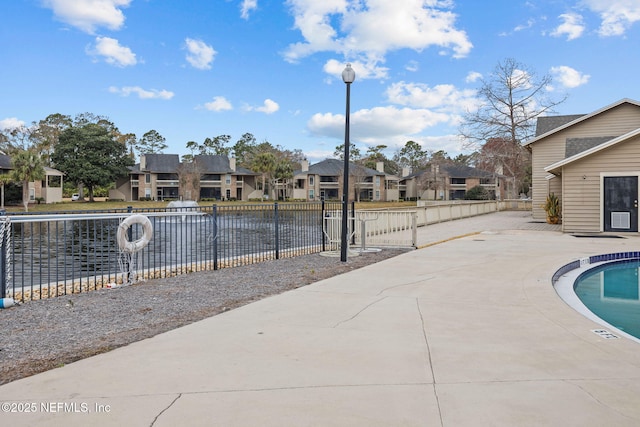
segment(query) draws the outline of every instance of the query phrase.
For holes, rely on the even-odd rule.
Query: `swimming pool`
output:
[[[607,338],[617,338],[622,335],[640,344],[640,251],[608,254],[591,256],[574,261],[561,267],[552,277],[553,286],[560,297],[572,308],[586,317],[610,330],[595,329],[591,331]]]
[[[597,316],[618,329],[640,339],[640,260],[626,260],[605,264],[588,270],[579,276],[574,285],[574,289],[577,296],[587,308]]]

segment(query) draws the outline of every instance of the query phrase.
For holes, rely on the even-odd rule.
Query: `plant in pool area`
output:
[[[560,220],[561,214],[561,208],[560,201],[554,193],[550,193],[547,197],[545,204],[541,207],[546,211],[547,217],[547,222],[551,224],[558,224]]]

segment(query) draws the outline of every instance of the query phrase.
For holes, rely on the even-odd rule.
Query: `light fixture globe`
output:
[[[355,72],[352,68],[350,63],[347,63],[345,68],[342,73],[342,78],[344,82],[344,83],[348,84],[352,83],[355,79]]]

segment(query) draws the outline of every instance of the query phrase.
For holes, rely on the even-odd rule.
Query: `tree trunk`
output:
[[[28,212],[29,196],[29,182],[24,180],[23,185],[23,203],[25,211],[26,212]]]

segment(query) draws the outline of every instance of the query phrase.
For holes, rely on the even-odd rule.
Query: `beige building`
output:
[[[545,220],[546,214],[542,207],[549,193],[553,193],[560,198],[562,209],[562,229],[566,232],[638,232],[638,179],[640,175],[640,102],[624,99],[589,114],[582,115],[539,117],[535,137],[525,144],[532,152],[532,183],[533,215],[535,219]]]
[[[117,180],[115,189],[110,191],[109,198],[129,201],[136,200],[224,200],[247,200],[261,197],[260,192],[256,186],[256,178],[257,174],[247,169],[236,166],[235,159],[217,155],[201,155],[195,156],[194,162],[186,164],[181,163],[177,154],[149,154],[141,156],[140,163],[134,166],[127,177]]]
[[[473,187],[480,186],[486,189],[492,199],[504,199],[508,194],[507,188],[509,184],[502,175],[459,164],[443,164],[411,174],[405,169],[399,185],[400,197],[405,200],[457,200],[464,199],[465,193]]]
[[[40,181],[35,181],[29,182],[29,203],[36,203],[39,199],[45,203],[58,203],[63,201],[63,181],[64,175],[61,171],[48,167],[44,167],[45,173],[45,178]],[[11,159],[9,155],[0,154],[0,174],[9,174],[13,168],[11,164]],[[23,183],[17,183],[19,186]]]
[[[293,199],[310,201],[331,200],[341,200],[343,191],[344,161],[336,159],[327,159],[310,166],[306,161],[302,162],[302,169],[294,172],[294,178]],[[353,163],[349,163],[349,195],[348,200],[373,201],[397,201],[399,197],[398,182],[400,178],[384,173],[382,162],[378,162],[376,170],[357,165]]]

